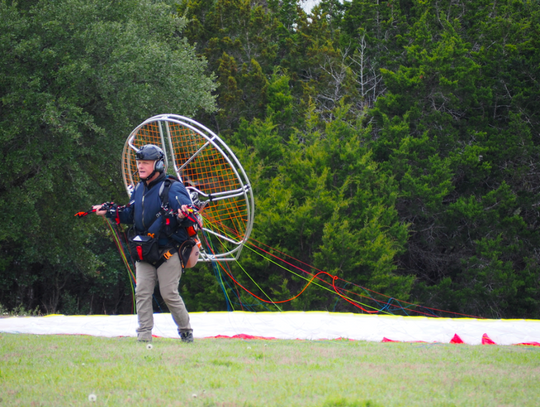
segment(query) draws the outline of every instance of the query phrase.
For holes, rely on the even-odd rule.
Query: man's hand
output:
[[[193,208],[192,210],[189,205],[182,205],[180,209],[179,208],[178,213],[177,215],[179,219],[183,219],[187,217],[188,214],[193,212]]]
[[[94,205],[93,204],[92,209],[96,211],[95,212],[96,214],[101,216],[105,216],[107,210],[100,210],[103,206],[103,204],[100,205]]]

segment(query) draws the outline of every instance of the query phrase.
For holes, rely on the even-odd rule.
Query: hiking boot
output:
[[[137,336],[137,341],[140,342],[148,342],[148,343],[152,342],[152,335],[150,334],[140,334],[140,332]]]
[[[194,339],[193,340],[193,335],[192,331],[188,331],[184,332],[180,332],[180,337],[182,342],[189,343],[193,343]]]

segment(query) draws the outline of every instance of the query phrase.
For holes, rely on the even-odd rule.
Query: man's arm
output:
[[[185,227],[193,225],[193,222],[186,219],[186,215],[188,215],[191,210],[189,206],[192,205],[191,199],[184,185],[179,182],[175,182],[171,187],[169,194],[169,200],[171,207],[177,215],[179,219],[180,225]]]
[[[95,209],[95,213],[98,215],[113,219],[119,219],[120,223],[129,224],[133,224],[134,214],[135,193],[136,187],[131,195],[129,204],[120,208],[118,211],[112,211],[108,208],[106,203],[99,205],[93,205],[91,209]]]

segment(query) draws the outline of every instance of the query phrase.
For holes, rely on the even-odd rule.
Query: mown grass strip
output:
[[[82,336],[27,335],[0,334],[0,406],[81,406],[96,405],[121,406],[125,405],[180,406],[508,406],[537,406],[540,398],[540,349],[536,347],[514,346],[480,346],[417,343],[378,343],[346,340],[314,341],[215,339],[199,339],[190,345],[173,339],[155,338],[151,348],[131,338],[109,338]]]

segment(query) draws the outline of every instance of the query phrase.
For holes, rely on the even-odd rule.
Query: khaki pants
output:
[[[152,298],[156,282],[159,281],[160,293],[171,313],[179,332],[192,331],[189,316],[184,303],[178,291],[179,282],[182,274],[182,269],[177,252],[170,259],[166,261],[157,269],[153,266],[145,262],[136,262],[136,301],[139,326],[137,330],[139,340],[151,340],[152,331],[154,323],[153,316]]]

